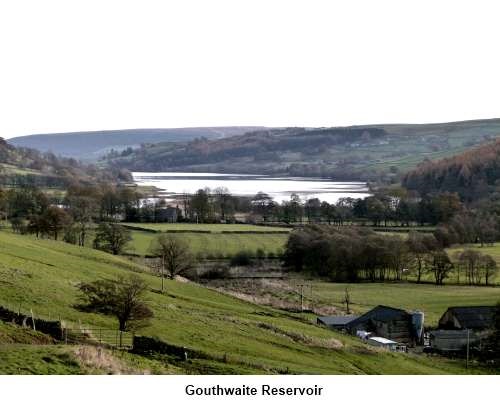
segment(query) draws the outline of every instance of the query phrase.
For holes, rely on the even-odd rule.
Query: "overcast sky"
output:
[[[183,1],[85,1],[18,0],[0,2],[0,136],[9,137],[35,133],[130,128],[241,125],[296,126],[323,126],[399,122],[417,123],[500,117],[500,30],[498,1],[413,1],[367,1],[219,0]]]

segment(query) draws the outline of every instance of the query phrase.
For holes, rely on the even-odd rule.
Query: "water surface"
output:
[[[164,195],[171,198],[184,193],[192,194],[199,190],[207,187],[213,190],[219,187],[226,187],[232,195],[253,196],[260,191],[268,194],[278,202],[289,200],[291,195],[297,193],[303,201],[314,197],[334,204],[338,199],[346,197],[363,198],[370,195],[366,183],[358,182],[337,182],[326,179],[301,177],[277,177],[261,175],[230,174],[214,173],[163,172],[162,172],[160,173],[132,172],[136,185],[154,186],[162,190]]]

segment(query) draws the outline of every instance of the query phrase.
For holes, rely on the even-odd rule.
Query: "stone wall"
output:
[[[37,318],[33,318],[30,316],[12,311],[4,307],[0,306],[0,320],[7,322],[11,322],[24,327],[28,327],[32,329],[34,325],[37,331],[47,334],[57,340],[61,340],[63,335],[63,330],[62,325],[60,321],[50,321],[42,319]]]

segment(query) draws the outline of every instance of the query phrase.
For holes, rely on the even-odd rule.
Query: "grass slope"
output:
[[[319,327],[306,320],[267,307],[251,304],[191,283],[167,282],[167,295],[152,292],[159,289],[160,280],[152,275],[140,274],[152,288],[147,298],[156,316],[150,326],[140,332],[145,335],[155,336],[175,344],[194,348],[212,355],[226,355],[226,362],[211,360],[195,360],[188,365],[197,373],[275,373],[279,372],[333,374],[411,374],[466,373],[461,363],[423,356],[397,354],[370,349],[358,340]],[[0,304],[14,308],[33,309],[35,316],[61,318],[69,323],[79,323],[109,328],[116,327],[116,322],[110,317],[78,312],[72,305],[77,302],[77,283],[104,277],[112,277],[132,271],[140,272],[142,268],[122,258],[114,257],[104,253],[49,240],[41,240],[0,232]],[[71,362],[65,369],[45,368],[29,370],[36,373],[73,372]],[[17,357],[23,359],[30,357],[31,347]],[[6,351],[3,355],[3,362],[15,362]],[[480,372],[485,371],[472,368],[467,372]]]

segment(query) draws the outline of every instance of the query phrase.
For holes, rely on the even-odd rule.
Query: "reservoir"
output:
[[[337,182],[327,179],[299,177],[280,177],[261,175],[209,173],[167,172],[152,173],[144,172],[132,172],[134,182],[139,185],[152,186],[162,190],[162,194],[167,198],[174,198],[181,194],[192,194],[200,189],[209,188],[213,190],[219,187],[227,188],[231,194],[241,196],[253,196],[259,192],[263,192],[271,196],[275,201],[280,202],[284,200],[289,200],[292,194],[298,194],[302,200],[316,198],[333,204],[341,198],[363,198],[370,195],[367,185],[362,182]]]

